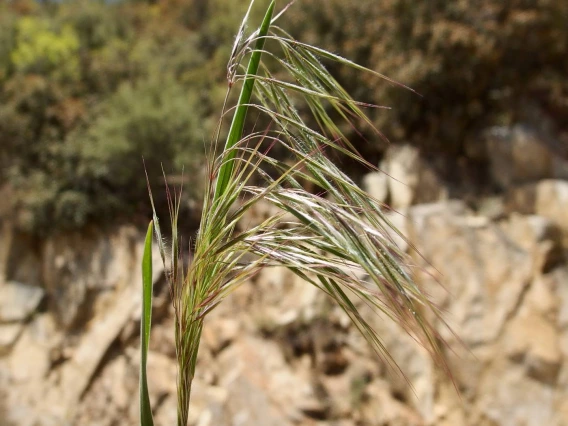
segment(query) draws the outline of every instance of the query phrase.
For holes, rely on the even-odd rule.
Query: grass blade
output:
[[[236,153],[232,149],[242,136],[249,103],[254,89],[255,77],[258,71],[263,48],[264,48],[265,38],[269,29],[275,5],[275,0],[270,3],[260,28],[254,50],[251,56],[248,66],[245,81],[242,87],[236,110],[231,125],[226,143],[224,152],[228,154],[227,160],[220,169],[215,192],[215,198],[218,198],[228,185],[231,174],[232,174],[233,164],[232,160]]]
[[[142,295],[141,338],[140,344],[141,350],[140,375],[140,416],[141,426],[154,426],[148,391],[146,367],[151,326],[152,292],[153,281],[152,278],[152,250],[153,222],[151,221],[149,225],[145,240],[142,267],[143,288]]]

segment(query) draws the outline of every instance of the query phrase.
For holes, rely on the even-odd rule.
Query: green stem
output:
[[[255,77],[259,69],[260,61],[266,38],[270,26],[275,5],[275,0],[272,0],[263,19],[254,48],[247,69],[246,75],[224,149],[223,163],[220,167],[213,200],[214,204],[225,192],[233,173],[235,152],[232,148],[241,140],[247,113],[255,83]],[[188,329],[183,330],[184,336],[180,337],[182,341],[175,345],[179,348],[187,348],[183,353],[178,353],[179,370],[178,375],[178,417],[177,422],[178,426],[187,426],[191,387],[195,371],[197,356],[203,323],[202,319],[196,320],[190,319]],[[192,311],[195,307],[190,304],[188,308]]]
[[[245,81],[242,88],[236,110],[231,125],[224,150],[224,162],[220,168],[213,202],[219,198],[225,191],[230,179],[233,169],[233,160],[236,152],[232,148],[242,137],[246,117],[255,82],[255,77],[258,71],[263,48],[270,25],[275,5],[275,0],[272,0],[264,17],[253,52],[248,65]]]
[[[178,407],[177,426],[187,426],[189,415],[189,407],[193,380],[195,373],[200,340],[203,327],[203,319],[191,321],[184,335],[182,344],[188,349],[178,354],[178,383],[177,387],[178,391]]]

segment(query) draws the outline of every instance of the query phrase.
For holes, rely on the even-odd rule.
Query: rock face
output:
[[[414,237],[423,254],[441,273],[440,280],[453,296],[441,299],[449,312],[448,319],[454,330],[472,351],[473,358],[465,354],[463,359],[452,360],[457,384],[468,403],[465,407],[447,406],[444,411],[462,411],[467,424],[528,425],[561,425],[568,421],[566,414],[560,414],[558,403],[568,398],[567,388],[558,385],[561,370],[566,367],[567,355],[562,349],[563,332],[559,324],[558,308],[564,302],[560,297],[568,270],[565,260],[558,258],[548,258],[557,248],[558,240],[553,237],[561,231],[544,218],[515,216],[500,222],[482,222],[466,213],[457,215],[441,205],[429,208],[420,205],[411,212],[415,217]],[[423,281],[426,286],[432,285],[431,275],[424,274]],[[433,424],[442,424],[440,419]]]
[[[514,185],[537,181],[541,179],[551,178],[560,179],[568,179],[568,160],[559,155],[559,151],[562,151],[562,147],[556,146],[560,143],[541,130],[526,124],[517,124],[511,127],[495,127],[488,129],[485,133],[485,150],[491,154],[487,156],[490,161],[490,172],[494,181],[503,188],[508,188]]]
[[[370,173],[364,176],[362,184],[364,189],[377,200],[387,204],[393,209],[400,211],[404,210],[413,204],[443,200],[448,198],[448,191],[436,172],[420,155],[418,149],[410,145],[393,145],[388,150],[383,160],[379,166],[380,171]]]
[[[74,424],[73,420],[79,404],[110,352],[121,333],[139,319],[140,297],[137,284],[141,279],[140,261],[142,254],[142,236],[133,228],[125,227],[110,235],[102,232],[83,235],[63,235],[44,241],[40,247],[34,247],[36,271],[29,276],[41,276],[40,287],[4,280],[12,277],[0,277],[0,353],[5,354],[0,360],[0,389],[7,389],[6,408],[13,423],[18,425],[55,424]],[[9,256],[29,241],[12,241],[3,248]],[[18,268],[9,265],[5,270],[21,276]],[[161,272],[161,265],[157,263],[155,269],[158,277]],[[46,296],[46,306],[42,308],[39,302]]]
[[[411,251],[417,280],[445,312],[454,335],[441,322],[435,325],[450,347],[445,351],[454,376],[454,384],[432,361],[428,354],[394,323],[371,312],[367,306],[358,302],[371,325],[382,334],[385,344],[413,386],[390,369],[387,362],[377,358],[343,312],[319,292],[285,269],[269,268],[236,291],[207,317],[199,356],[190,417],[190,426],[244,425],[393,426],[439,425],[444,426],[560,426],[568,424],[568,263],[566,258],[564,181],[547,180],[534,185],[541,194],[525,212],[483,216],[472,212],[463,202],[455,200],[409,206],[404,214],[388,213],[409,237],[409,243],[398,241],[402,248],[420,247],[421,255]],[[0,283],[0,415],[0,424],[23,425],[93,425],[138,424],[138,333],[140,309],[140,268],[143,234],[127,226],[108,235],[102,232],[54,237],[41,243],[28,258],[28,277],[40,277],[39,282],[21,284],[12,280],[25,278],[24,272],[5,262]],[[157,425],[175,425],[176,409],[175,382],[176,374],[172,313],[156,255],[154,316],[148,368],[150,392]],[[1,248],[6,257],[29,242],[16,238]]]
[[[6,282],[0,289],[0,323],[4,323],[24,321],[28,319],[33,314],[37,308],[44,295],[44,291],[40,288],[15,282]]]

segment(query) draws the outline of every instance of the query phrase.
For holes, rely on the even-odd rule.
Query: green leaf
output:
[[[242,88],[235,113],[233,118],[224,150],[227,154],[227,160],[220,169],[215,192],[215,198],[217,198],[225,191],[232,173],[233,165],[233,159],[236,153],[232,149],[235,145],[242,137],[246,117],[251,97],[254,89],[255,77],[257,75],[263,49],[267,34],[270,26],[275,5],[275,1],[273,0],[270,4],[265,15],[259,31],[254,50],[251,56],[248,66],[245,81]]]
[[[140,344],[141,350],[140,375],[140,416],[141,426],[153,426],[152,410],[151,409],[148,390],[146,368],[151,326],[152,292],[153,281],[152,278],[152,248],[153,220],[149,225],[145,241],[143,258],[142,263],[142,276],[143,280],[142,303],[141,330],[141,340]]]

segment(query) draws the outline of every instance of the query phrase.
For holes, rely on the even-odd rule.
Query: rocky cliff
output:
[[[455,334],[439,323],[439,332],[448,342],[447,354],[454,383],[435,366],[425,351],[395,324],[377,315],[369,316],[407,377],[402,376],[374,354],[343,313],[315,289],[281,268],[269,269],[239,289],[207,317],[191,409],[191,426],[232,425],[439,426],[562,426],[568,422],[568,162],[548,148],[546,143],[521,127],[507,129],[492,129],[483,143],[494,152],[490,169],[500,191],[467,203],[456,196],[451,182],[444,182],[412,147],[392,148],[381,166],[394,180],[379,174],[368,175],[363,183],[372,194],[398,210],[389,214],[409,238],[399,242],[413,255],[416,278],[445,310],[445,317]],[[77,234],[56,235],[42,240],[17,233],[5,219],[0,236],[0,425],[137,425],[138,397],[138,335],[140,311],[140,262],[144,234],[129,226],[111,231],[89,229]],[[173,325],[168,291],[158,262],[155,267],[154,319],[149,356],[149,384],[157,425],[174,425],[176,413]],[[491,149],[498,137],[500,150]],[[255,212],[262,217],[262,206]]]

